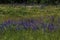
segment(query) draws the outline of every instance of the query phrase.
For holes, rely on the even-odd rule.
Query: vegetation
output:
[[[29,4],[60,4],[60,0],[1,0],[0,3],[11,3],[9,4],[13,3],[11,4],[17,3],[22,4],[20,3]]]
[[[0,5],[0,40],[60,40],[60,34],[59,36],[60,32],[60,8],[59,4],[56,8],[56,6],[50,6],[50,5],[43,8],[37,7],[36,6],[32,7],[29,7],[25,6],[27,7],[21,6],[17,5],[19,6],[4,5]]]

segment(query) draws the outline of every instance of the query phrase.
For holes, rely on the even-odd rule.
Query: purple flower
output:
[[[2,23],[4,24],[2,25],[6,26],[11,24],[13,22],[10,20],[8,20]]]
[[[7,28],[10,24],[10,20],[3,22],[2,25],[3,26]]]
[[[54,26],[53,23],[49,23],[48,25],[48,29],[49,31],[53,31],[54,30]]]
[[[28,21],[23,21],[23,25],[25,29],[28,29],[30,26],[30,22]]]
[[[0,30],[3,31],[4,31],[4,25],[0,24]]]
[[[8,20],[7,23],[10,24],[11,22],[11,20]]]
[[[33,25],[35,24],[31,25],[32,30],[38,30],[39,28],[35,25]]]
[[[33,19],[28,20],[32,23],[35,23]]]
[[[11,24],[13,22],[11,20],[7,20],[6,23],[7,24]]]
[[[36,21],[32,20],[31,20],[30,24],[30,28],[32,28],[32,30],[38,30],[39,29],[36,24]]]
[[[2,27],[6,27],[8,25],[6,23],[2,23],[1,26]]]
[[[10,28],[8,29],[12,29],[12,26],[10,25],[16,25],[16,22],[13,24],[14,21],[10,20],[8,20],[2,23],[2,27],[6,28],[6,29]]]

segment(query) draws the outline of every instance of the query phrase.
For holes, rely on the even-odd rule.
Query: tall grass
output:
[[[47,7],[45,7],[42,9],[40,7],[9,6],[7,5],[7,6],[4,5],[4,6],[3,5],[0,5],[0,27],[1,27],[0,29],[0,40],[60,40],[60,35],[59,34],[60,34],[60,7],[56,7],[56,6],[47,6]],[[8,21],[8,18],[9,20],[13,20],[13,21],[18,22],[20,21],[22,22],[23,19],[23,25],[19,25],[21,27],[22,30],[19,29],[16,29],[16,25],[18,25],[18,24],[11,24],[11,25],[9,23],[3,24]],[[37,24],[35,26],[37,25],[37,26],[39,29],[35,30],[32,29],[31,27],[26,30],[26,29],[23,29],[25,25],[29,24],[30,25],[29,23],[31,23],[31,26],[32,24]],[[4,30],[2,31],[1,28],[4,27]],[[54,27],[55,29],[51,28]],[[30,20],[33,19],[33,21]],[[12,28],[10,29],[10,27]],[[46,27],[46,29],[44,29]],[[29,23],[26,22],[29,22]],[[7,25],[7,26],[4,26]],[[29,21],[28,20],[29,19]],[[52,24],[54,24],[52,25]],[[51,26],[49,27],[49,26]],[[7,27],[9,27],[7,28]],[[25,22],[25,23],[24,22]],[[34,23],[33,22],[34,22]],[[26,23],[26,24],[25,24]],[[25,24],[25,25],[24,25]],[[47,24],[47,25],[46,25]],[[24,25],[24,26],[23,26]],[[33,26],[32,26],[33,27]],[[5,27],[6,27],[6,28]]]

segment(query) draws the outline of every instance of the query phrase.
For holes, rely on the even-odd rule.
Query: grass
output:
[[[50,5],[43,8],[43,9],[36,7],[28,7],[18,6],[20,5],[16,6],[4,5],[0,5],[0,23],[1,23],[9,19],[16,20],[17,21],[18,20],[25,19],[23,20],[27,19],[31,19],[30,18],[34,19],[38,19],[38,21],[41,16],[43,20],[43,21],[48,23],[48,22],[52,21],[47,17],[50,16],[54,16],[55,17],[54,22],[54,24],[57,24],[57,21],[60,16],[60,7],[59,6],[55,7],[57,6],[50,6]],[[49,32],[48,29],[45,33],[43,30],[44,29],[39,29],[41,30],[34,30],[36,31],[32,30],[17,30],[19,31],[13,30],[5,30],[4,32],[0,32],[0,40],[60,40],[60,30],[58,29],[57,31],[53,32]],[[59,25],[60,25],[60,24],[59,23]]]

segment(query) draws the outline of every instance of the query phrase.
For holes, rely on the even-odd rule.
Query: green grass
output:
[[[4,5],[0,5],[0,23],[1,23],[6,20],[9,19],[17,20],[22,19],[29,19],[27,18],[39,19],[39,17],[43,17],[44,18],[44,22],[46,22],[50,21],[49,17],[48,19],[45,17],[50,16],[52,15],[56,17],[55,20],[55,24],[57,20],[57,17],[60,17],[60,7],[58,6],[59,7],[54,6],[50,6],[50,5],[46,7],[43,8],[43,9],[35,7],[30,8],[30,7],[16,6],[12,7],[14,6]],[[55,32],[47,32],[49,31],[45,32],[42,30],[44,29],[40,30],[35,30],[37,31],[29,30],[19,30],[21,31],[11,30],[12,31],[8,30],[3,32],[0,32],[0,40],[60,40],[60,30],[58,30]]]
[[[11,30],[13,31],[6,31],[2,34],[1,35],[0,40],[60,40],[60,35],[59,37],[60,32],[59,31],[55,32],[44,32],[40,30],[33,31],[31,30],[25,30],[15,31]]]

